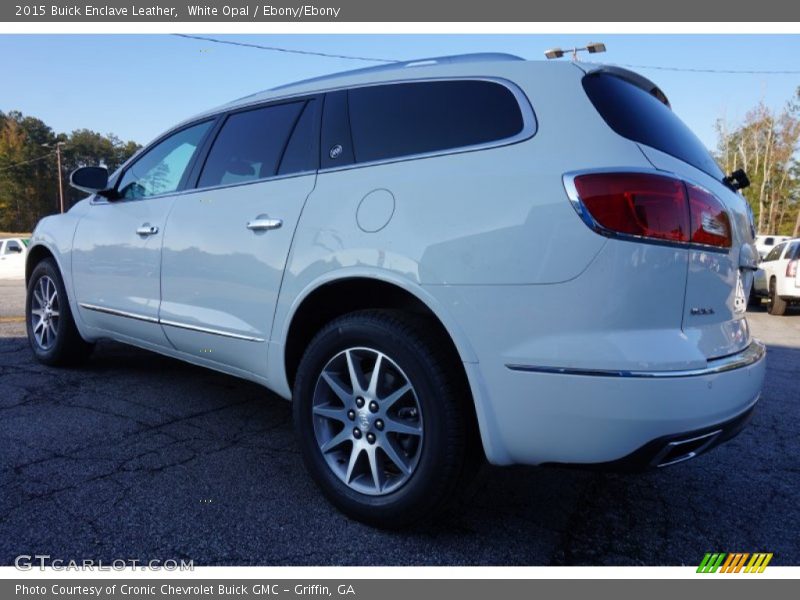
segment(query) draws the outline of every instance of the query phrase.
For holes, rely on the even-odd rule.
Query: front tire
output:
[[[769,288],[769,299],[768,310],[769,314],[779,316],[785,315],[787,308],[787,302],[777,294],[776,281],[774,277],[770,279]]]
[[[26,325],[29,344],[36,359],[41,363],[52,366],[62,366],[79,364],[85,361],[91,354],[93,345],[82,339],[75,325],[60,272],[54,260],[47,258],[38,263],[32,272],[28,285],[26,297]]]
[[[305,464],[324,494],[335,506],[354,519],[379,527],[398,528],[438,513],[455,495],[467,471],[471,400],[456,363],[442,340],[430,333],[432,328],[425,322],[396,311],[360,311],[338,318],[323,328],[309,344],[297,371],[293,394],[295,427]]]

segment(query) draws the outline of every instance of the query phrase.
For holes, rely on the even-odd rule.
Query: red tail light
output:
[[[797,272],[797,266],[798,260],[794,259],[788,262],[786,270],[786,276],[792,278],[796,276]]]
[[[700,244],[726,248],[731,246],[731,228],[729,218],[721,202],[706,190],[671,177],[645,173],[592,173],[576,176],[573,181],[579,200],[597,224],[606,229],[617,233],[677,242]]]

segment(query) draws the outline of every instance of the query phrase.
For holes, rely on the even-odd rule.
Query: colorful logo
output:
[[[763,573],[773,556],[773,553],[706,553],[702,561],[697,569],[697,573],[715,573],[718,571],[721,573]]]

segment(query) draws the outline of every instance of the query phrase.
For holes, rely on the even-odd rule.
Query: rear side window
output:
[[[723,173],[706,148],[690,129],[673,113],[671,109],[648,92],[617,76],[606,73],[592,73],[583,78],[583,85],[586,93],[596,109],[609,126],[618,134],[631,140],[651,147],[671,155],[719,179],[723,177]]]
[[[304,109],[306,101],[264,107],[232,114],[226,119],[209,152],[199,180],[198,187],[208,187],[234,184],[271,177],[276,175],[290,137]]]
[[[524,120],[519,104],[513,92],[504,85],[490,81],[458,80],[379,85],[353,89],[348,91],[349,113],[355,162],[363,162],[387,159],[472,146],[501,140],[515,136],[523,130]]]
[[[766,237],[764,241],[764,245],[769,246],[775,245],[774,244],[774,238],[770,237]]]

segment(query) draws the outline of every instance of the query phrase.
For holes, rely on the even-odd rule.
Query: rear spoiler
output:
[[[599,65],[583,63],[573,63],[587,74],[604,73],[617,77],[626,81],[647,92],[671,109],[671,105],[667,97],[661,89],[654,83],[645,77],[630,70],[619,67],[607,65]]]

